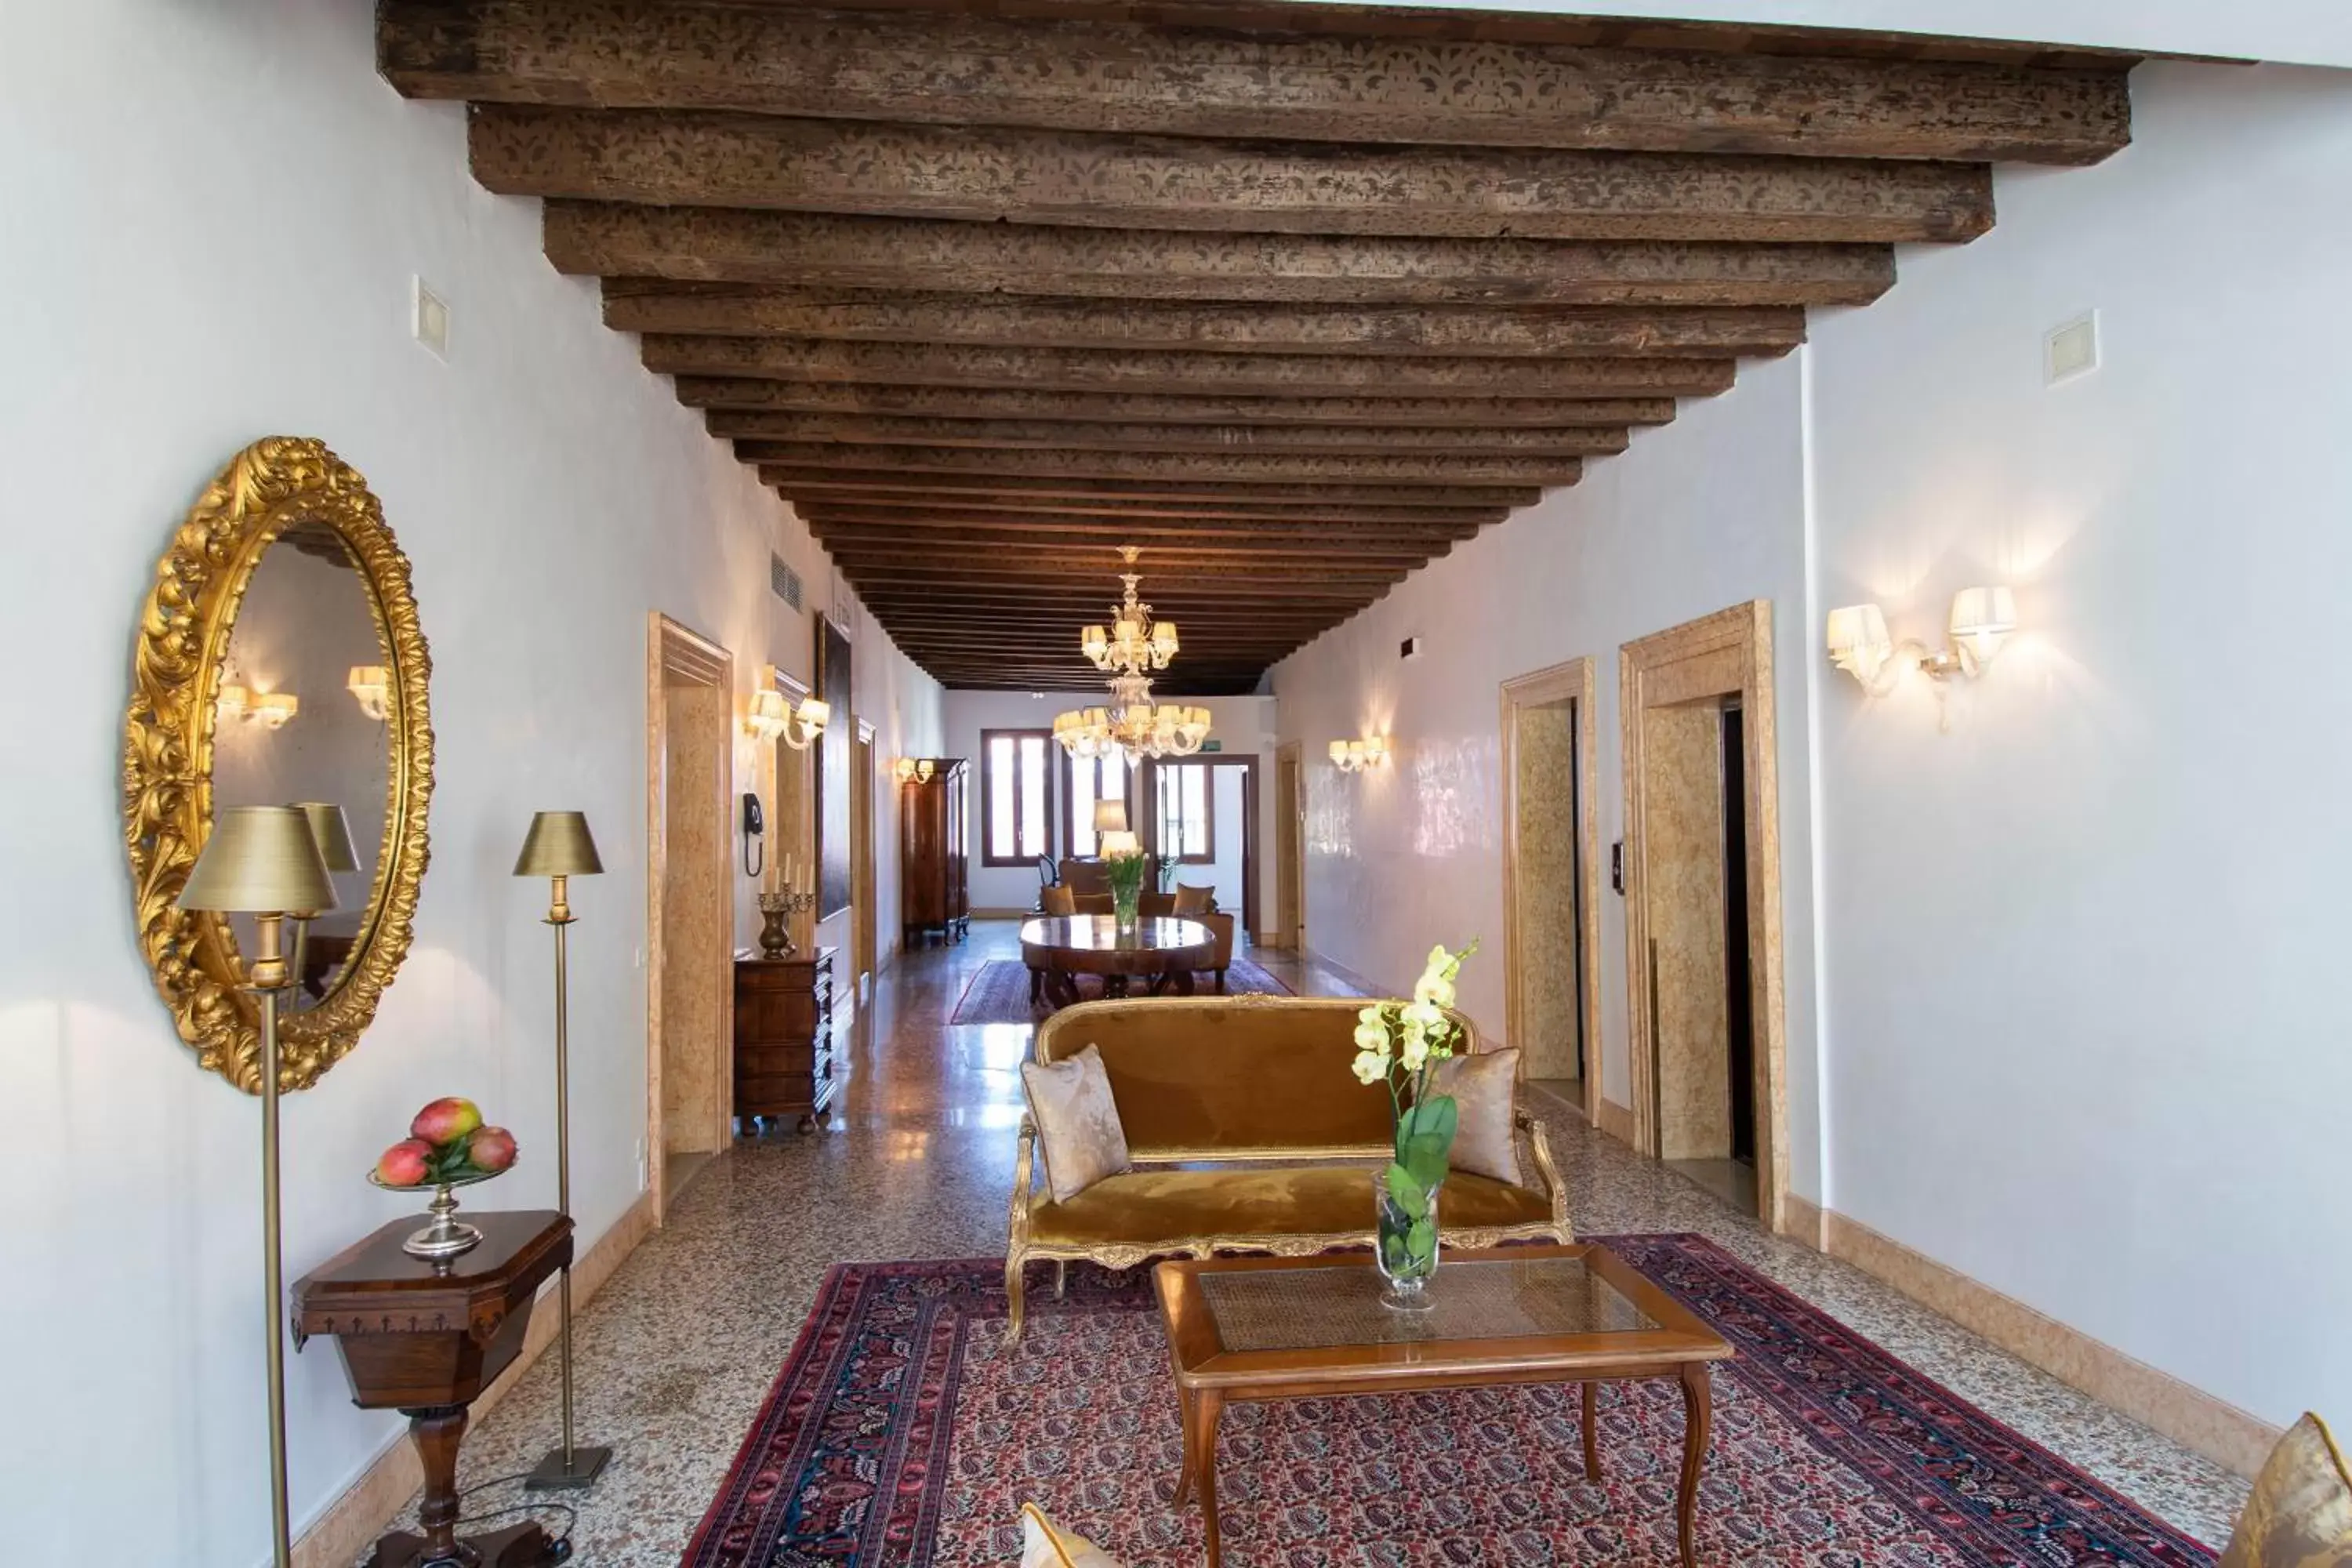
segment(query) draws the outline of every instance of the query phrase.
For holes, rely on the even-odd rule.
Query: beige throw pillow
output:
[[[1024,1551],[1020,1568],[1120,1568],[1117,1561],[1083,1537],[1060,1530],[1043,1511],[1029,1502],[1023,1505]]]
[[[1439,1064],[1432,1079],[1432,1092],[1454,1096],[1457,1105],[1458,1130],[1449,1163],[1453,1170],[1483,1175],[1515,1185],[1523,1184],[1514,1127],[1517,1047],[1451,1057]]]
[[[2346,1568],[2352,1563],[2352,1476],[2323,1421],[2307,1413],[2288,1430],[2267,1458],[2218,1568]]]
[[[1129,1169],[1129,1152],[1106,1071],[1097,1047],[1091,1044],[1074,1056],[1052,1064],[1024,1063],[1021,1069],[1024,1093],[1039,1132],[1052,1198],[1065,1203],[1103,1178]]]
[[[1199,887],[1179,884],[1174,892],[1173,911],[1176,916],[1182,917],[1213,912],[1215,901],[1213,887]]]

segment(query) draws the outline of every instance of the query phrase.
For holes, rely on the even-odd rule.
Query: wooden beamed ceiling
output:
[[[950,686],[1090,688],[1075,635],[1116,596],[1118,546],[1141,548],[1144,595],[1183,630],[1183,651],[1158,687],[1171,696],[1252,689],[1266,666],[1379,597],[1406,575],[1673,418],[1676,400],[1727,391],[1740,358],[1782,355],[1804,342],[1806,307],[1867,304],[1894,284],[1895,244],[1966,242],[1993,223],[1991,163],[2092,163],[2129,142],[2128,57],[2008,44],[1789,28],[1212,0],[381,0],[380,66],[405,95],[469,101],[472,168],[488,190],[544,198],[545,249],[560,270],[602,279],[604,318],[797,511],[902,649]]]

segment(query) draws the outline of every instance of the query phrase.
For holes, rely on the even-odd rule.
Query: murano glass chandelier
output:
[[[1058,714],[1052,728],[1055,741],[1073,757],[1086,760],[1122,753],[1131,767],[1145,758],[1190,755],[1199,751],[1209,732],[1213,718],[1204,707],[1153,702],[1149,672],[1166,668],[1179,650],[1177,630],[1172,621],[1153,621],[1150,605],[1139,598],[1139,573],[1122,573],[1125,592],[1109,627],[1088,626],[1081,633],[1081,651],[1098,668],[1110,672],[1108,703]],[[1139,552],[1132,545],[1121,551],[1125,563],[1132,569]]]

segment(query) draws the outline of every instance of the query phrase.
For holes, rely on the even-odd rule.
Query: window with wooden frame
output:
[[[1161,762],[1156,765],[1158,849],[1163,859],[1184,864],[1207,864],[1215,859],[1213,769],[1206,763]]]
[[[1115,800],[1126,805],[1130,830],[1140,829],[1135,807],[1133,773],[1120,752],[1091,759],[1065,758],[1065,832],[1066,853],[1075,858],[1092,858],[1100,852],[1095,823],[1095,807],[1100,800]]]
[[[1051,795],[1050,753],[1054,748],[1050,730],[988,730],[982,732],[982,864],[992,866],[1029,866],[1050,852]]]

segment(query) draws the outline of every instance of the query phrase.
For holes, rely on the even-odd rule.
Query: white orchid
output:
[[[1389,1058],[1386,1052],[1363,1051],[1357,1056],[1352,1062],[1351,1070],[1360,1081],[1367,1086],[1380,1081],[1387,1076],[1389,1066]]]

